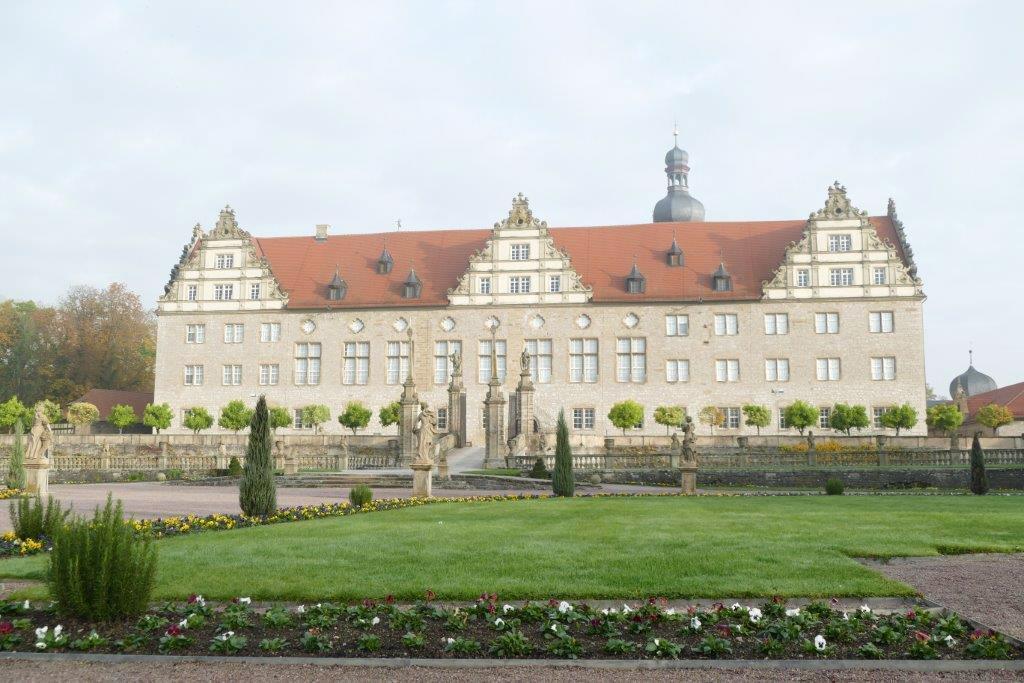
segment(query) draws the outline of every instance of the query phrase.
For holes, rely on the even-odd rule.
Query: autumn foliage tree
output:
[[[978,423],[991,428],[995,437],[999,427],[1013,423],[1014,417],[1012,412],[1007,406],[991,403],[978,409],[975,419]]]

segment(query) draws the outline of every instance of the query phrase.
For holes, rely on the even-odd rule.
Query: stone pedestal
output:
[[[506,400],[496,383],[491,387],[485,400],[485,409],[487,413],[488,423],[486,434],[485,461],[484,468],[505,468],[506,462],[507,446],[505,436],[505,427],[504,423]]]
[[[412,378],[411,373],[403,386],[403,392],[400,400],[401,410],[399,430],[399,440],[400,444],[399,457],[399,466],[408,465],[416,458],[416,437],[414,430],[420,407],[419,401]]]
[[[680,466],[680,455],[677,451],[673,450],[669,453],[670,465],[671,468],[676,468]]]
[[[37,494],[42,497],[47,496],[49,492],[48,483],[48,475],[50,466],[48,459],[40,460],[26,461],[24,464],[26,479],[26,491],[31,494]]]
[[[696,480],[697,464],[684,464],[680,467],[681,477],[681,493],[684,495],[696,495]]]
[[[432,494],[432,472],[434,465],[430,462],[414,462],[410,466],[413,471],[413,488],[412,497],[430,498]]]
[[[520,375],[520,380],[516,390],[516,398],[517,418],[519,426],[517,434],[523,434],[528,451],[533,450],[536,436],[534,412],[534,387],[529,369],[525,369]]]
[[[284,458],[283,469],[284,475],[292,475],[298,473],[298,459],[292,447],[288,447],[285,451]]]
[[[160,454],[158,458],[158,470],[164,470],[168,469],[168,445],[166,441],[161,443],[161,450]]]
[[[457,448],[466,446],[466,437],[464,409],[466,392],[462,383],[461,374],[453,376],[448,389],[448,398],[447,431],[455,435]]]

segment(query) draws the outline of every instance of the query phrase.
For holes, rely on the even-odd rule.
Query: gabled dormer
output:
[[[592,295],[591,288],[583,284],[580,277],[572,267],[568,255],[556,247],[549,233],[547,223],[534,217],[527,198],[520,194],[514,198],[508,218],[494,224],[491,235],[482,250],[476,252],[470,257],[467,270],[460,278],[458,286],[447,291],[451,305],[581,303],[589,301]]]
[[[810,215],[800,241],[789,244],[783,262],[776,270],[772,279],[763,284],[764,298],[769,299],[850,298],[863,297],[923,296],[922,284],[913,266],[902,225],[898,225],[897,232],[902,242],[901,246],[909,261],[905,263],[897,246],[879,238],[878,230],[867,214],[852,205],[843,186],[837,180],[829,189],[825,206]],[[873,220],[890,220],[896,226],[894,207],[890,201],[889,216]]]
[[[260,255],[250,234],[239,227],[233,209],[228,205],[221,211],[214,228],[207,234],[198,223],[193,229],[191,240],[183,249],[179,262],[173,267],[169,281],[158,301],[158,311],[223,311],[279,309],[286,306],[288,298],[281,290],[267,260]]]

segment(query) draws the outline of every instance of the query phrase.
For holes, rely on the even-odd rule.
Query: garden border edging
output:
[[[682,659],[678,660],[520,659],[367,658],[201,656],[63,653],[2,652],[0,660],[112,663],[144,662],[218,664],[226,663],[334,666],[374,668],[442,668],[465,669],[500,668],[576,668],[618,670],[639,669],[649,670],[700,669],[820,670],[880,670],[926,672],[977,671],[1007,670],[1024,672],[1024,660],[804,660]]]

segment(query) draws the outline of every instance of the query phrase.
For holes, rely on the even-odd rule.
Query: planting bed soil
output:
[[[716,604],[709,608],[666,609],[658,599],[603,609],[556,600],[511,605],[488,595],[471,604],[441,605],[429,600],[401,608],[389,600],[348,606],[327,604],[254,608],[247,598],[216,606],[195,595],[187,603],[167,604],[136,618],[110,624],[95,624],[57,614],[42,603],[0,602],[0,650],[27,652],[78,652],[192,655],[445,658],[663,659],[1021,659],[1022,653],[1016,643],[993,631],[979,630],[953,613],[916,608],[904,612],[880,613],[865,607],[845,612],[824,601],[789,609],[781,599],[758,606]]]

